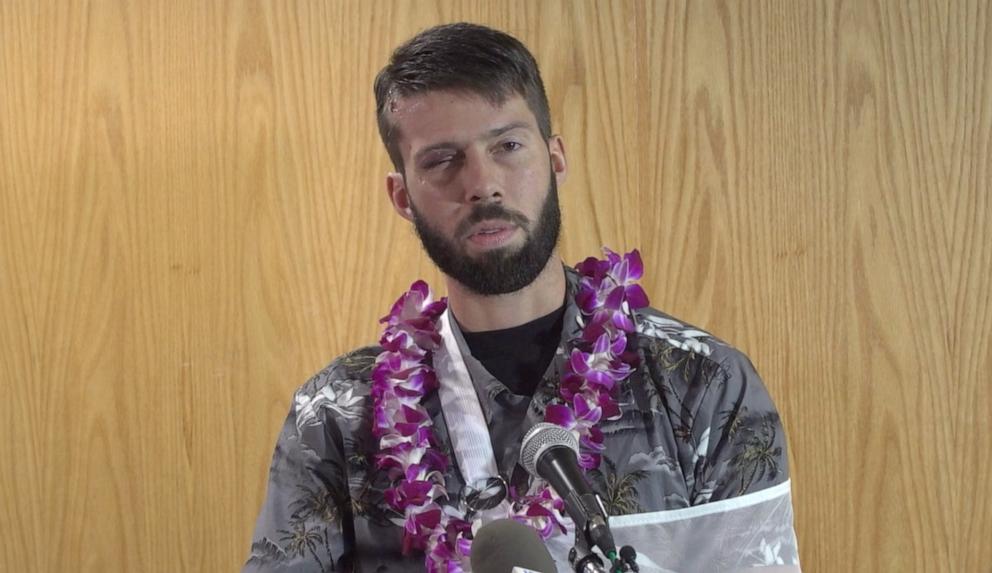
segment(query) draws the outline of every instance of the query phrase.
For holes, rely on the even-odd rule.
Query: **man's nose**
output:
[[[494,161],[488,154],[481,153],[468,158],[462,170],[462,183],[466,201],[471,203],[486,202],[498,202],[502,200],[503,190],[500,171]]]

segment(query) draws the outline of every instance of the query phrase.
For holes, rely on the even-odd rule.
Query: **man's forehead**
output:
[[[455,103],[465,103],[488,107],[494,109],[501,109],[508,99],[520,97],[518,94],[494,95],[490,97],[468,89],[434,89],[405,95],[394,95],[390,97],[389,106],[390,113],[394,115],[400,115],[418,111],[425,108],[437,105],[449,105]]]
[[[500,100],[485,97],[474,92],[443,90],[436,90],[393,99],[390,104],[390,116],[399,140],[404,146],[428,144],[447,139],[458,140],[484,136],[488,133],[512,123],[524,123],[528,127],[537,129],[536,119],[522,96],[516,93],[510,94]]]

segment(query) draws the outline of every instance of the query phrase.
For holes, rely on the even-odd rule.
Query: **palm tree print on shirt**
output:
[[[779,473],[779,461],[782,456],[782,446],[775,446],[777,434],[775,421],[767,415],[762,417],[760,425],[750,424],[741,434],[740,439],[734,444],[743,448],[730,460],[730,465],[740,475],[740,485],[737,495],[741,495],[746,492],[754,482],[766,479],[774,479]]]
[[[279,541],[288,542],[285,548],[288,553],[297,556],[305,556],[307,551],[317,563],[322,573],[327,570],[317,554],[316,550],[319,542],[327,543],[327,530],[325,526],[323,537],[317,530],[317,528],[308,528],[306,521],[298,521],[293,524],[293,528],[291,531],[285,530],[279,530],[283,535]],[[333,572],[333,559],[331,559],[331,569]]]
[[[640,512],[641,508],[638,502],[638,496],[637,483],[648,476],[648,472],[642,469],[627,472],[618,475],[615,463],[608,457],[604,456],[600,468],[591,471],[590,475],[600,488],[604,495],[602,500],[609,514],[613,516],[631,514]],[[605,466],[606,472],[602,471]]]
[[[330,527],[340,523],[342,513],[339,501],[330,489],[301,485],[297,488],[303,493],[292,503],[291,508],[293,512],[292,516],[294,525],[313,520],[318,522],[314,529],[321,528],[323,532],[322,539],[323,546],[331,562],[331,570],[334,570],[333,555],[330,544]],[[323,566],[318,558],[317,560],[323,572]],[[340,498],[343,494],[339,492],[337,497]]]

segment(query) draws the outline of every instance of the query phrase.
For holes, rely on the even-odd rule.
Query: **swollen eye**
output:
[[[449,156],[441,158],[432,160],[426,163],[423,167],[424,169],[429,170],[450,163],[453,158]]]

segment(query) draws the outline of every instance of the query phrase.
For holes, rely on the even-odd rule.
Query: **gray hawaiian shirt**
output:
[[[745,355],[705,332],[648,307],[636,313],[639,367],[620,387],[621,418],[602,423],[606,449],[600,468],[588,474],[592,485],[602,497],[611,516],[660,513],[727,500],[783,484],[788,480],[786,443],[779,416],[759,376]],[[394,524],[395,513],[383,502],[383,493],[390,485],[384,474],[375,469],[376,442],[370,431],[370,377],[379,348],[372,345],[341,356],[299,388],[275,446],[266,497],[255,527],[253,544],[243,571],[424,571],[423,554],[402,555],[402,528]],[[517,462],[521,435],[533,424],[542,421],[545,406],[554,402],[566,348],[560,348],[532,398],[513,395],[473,358],[456,326],[456,337],[479,396],[503,479],[525,492],[529,478]],[[426,401],[441,448],[455,461],[446,430],[449,425],[435,391]],[[463,512],[468,491],[454,462],[445,476],[449,496],[446,503]],[[577,308],[572,300],[577,278],[570,270],[562,340],[567,341],[577,332]],[[754,565],[783,563],[778,547],[763,543],[754,553]],[[797,563],[794,546],[784,562]],[[792,536],[790,503],[787,527]]]

